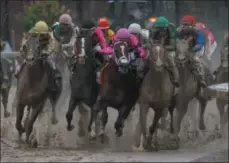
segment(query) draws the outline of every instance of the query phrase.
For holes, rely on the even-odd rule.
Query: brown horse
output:
[[[18,77],[17,90],[16,94],[17,102],[16,109],[17,113],[16,124],[16,128],[19,134],[19,138],[21,138],[22,133],[26,131],[26,143],[32,146],[37,146],[37,139],[31,140],[30,138],[33,128],[34,123],[38,116],[40,112],[41,113],[44,106],[47,98],[49,98],[52,106],[52,123],[56,125],[57,121],[55,111],[55,106],[61,92],[61,88],[59,88],[58,92],[52,92],[50,93],[48,76],[47,69],[49,68],[44,60],[48,56],[43,56],[41,52],[42,48],[39,44],[39,37],[31,37],[26,43],[23,49],[25,55],[25,59],[26,63],[20,73]],[[29,112],[31,107],[32,112],[26,121],[25,126],[22,126],[21,122],[23,118],[24,110],[25,106],[28,106],[28,110]]]
[[[228,47],[224,47],[221,51],[221,63],[218,69],[215,74],[216,75],[215,79],[216,83],[228,83],[228,51]],[[216,104],[219,111],[220,117],[220,132],[223,137],[225,135],[224,132],[225,125],[228,121],[228,99],[222,98],[216,98]],[[225,111],[225,107],[227,104],[226,113]]]
[[[167,69],[167,62],[168,56],[167,52],[163,46],[163,40],[162,43],[151,44],[153,45],[149,49],[150,54],[146,60],[146,64],[149,69],[142,83],[139,100],[140,104],[140,111],[139,122],[138,126],[140,126],[140,130],[139,139],[142,137],[141,142],[136,144],[140,146],[138,150],[143,150],[150,147],[152,140],[153,134],[155,133],[159,119],[161,118],[165,108],[168,108],[170,113],[171,118],[171,122],[170,127],[172,133],[174,132],[173,125],[173,111],[175,107],[176,103],[174,92],[175,92],[175,88],[171,81],[170,75]],[[154,109],[155,113],[154,117],[153,122],[149,129],[149,135],[146,139],[146,128],[147,114],[150,107]]]
[[[208,98],[204,97],[201,92],[201,88],[199,84],[198,83],[196,76],[193,74],[192,69],[190,64],[190,60],[192,59],[193,52],[190,51],[190,43],[188,43],[192,40],[191,36],[189,39],[185,40],[177,40],[176,48],[177,50],[175,59],[177,67],[178,67],[180,79],[180,84],[179,93],[177,99],[177,107],[176,105],[177,110],[176,129],[176,135],[178,136],[179,133],[181,128],[181,123],[187,111],[188,105],[192,99],[196,98],[198,101],[200,105],[200,114],[199,129],[204,131],[205,127],[204,118],[204,114],[208,100]],[[207,81],[206,83],[210,83],[211,82]],[[209,80],[209,76],[208,78],[207,80]],[[211,73],[210,76],[212,77]]]
[[[128,43],[120,41],[114,44],[114,49],[115,51],[114,58],[107,62],[103,68],[101,80],[102,82],[100,86],[99,94],[96,102],[93,108],[92,113],[91,120],[89,125],[89,129],[90,135],[91,140],[95,140],[97,134],[96,132],[97,130],[102,143],[104,141],[105,131],[105,127],[107,123],[108,118],[107,107],[112,107],[118,109],[118,117],[115,123],[116,135],[118,137],[122,136],[123,132],[124,123],[128,116],[131,110],[137,101],[139,94],[139,89],[141,84],[141,80],[136,77],[136,74],[130,66],[130,60],[128,52],[129,52]]]

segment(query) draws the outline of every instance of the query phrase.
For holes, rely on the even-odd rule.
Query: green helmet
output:
[[[167,27],[169,24],[169,22],[165,17],[161,16],[157,18],[154,24],[155,27]]]

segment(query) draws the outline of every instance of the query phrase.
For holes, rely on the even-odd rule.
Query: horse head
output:
[[[25,59],[27,64],[32,65],[37,61],[41,59],[41,47],[39,43],[39,38],[37,37],[33,37],[31,36],[27,41],[23,47],[23,54],[25,55]]]
[[[183,39],[181,41],[179,38],[176,42],[176,54],[175,59],[178,64],[178,66],[180,66],[184,65],[185,62],[187,62],[188,56],[190,52],[190,42],[192,39],[192,37],[189,37],[187,40]]]
[[[80,64],[85,64],[86,57],[87,58],[88,58],[92,57],[93,41],[93,32],[94,31],[90,30],[81,29],[81,30],[78,35],[75,42],[75,50],[78,51],[74,53],[76,53],[77,63]],[[91,54],[91,56],[88,55]]]
[[[116,63],[118,66],[120,71],[123,72],[125,71],[123,70],[127,70],[130,62],[129,53],[128,55],[129,50],[130,50],[127,42],[123,41],[119,41],[115,43],[113,47],[114,48],[115,56],[114,55]]]
[[[161,71],[165,64],[166,60],[166,51],[164,47],[164,41],[165,39],[160,40],[162,41],[153,41],[155,42],[150,41],[151,45],[149,49],[150,53],[150,54],[147,60],[148,64],[148,66],[153,68],[153,69],[157,71]]]

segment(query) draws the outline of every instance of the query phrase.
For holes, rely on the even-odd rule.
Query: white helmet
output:
[[[141,26],[140,25],[136,23],[133,23],[129,25],[128,30],[130,33],[139,34],[141,33]]]

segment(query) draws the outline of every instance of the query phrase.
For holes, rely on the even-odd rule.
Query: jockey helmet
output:
[[[202,30],[206,28],[204,23],[198,22],[195,24],[195,27]]]
[[[62,14],[59,19],[59,23],[61,24],[65,24],[70,25],[72,24],[72,19],[70,15],[68,14]]]
[[[154,23],[155,22],[157,18],[155,16],[151,16],[153,17],[148,18],[148,22],[150,23]]]
[[[181,24],[184,25],[188,25],[195,26],[196,21],[194,17],[191,15],[184,15],[181,20]]]
[[[118,30],[116,34],[117,38],[120,39],[129,39],[130,37],[130,31],[129,33],[128,29],[124,28],[122,28]]]
[[[155,24],[154,22],[155,27],[167,27],[169,24],[169,22],[165,17],[161,16],[160,17],[156,19]]]
[[[107,18],[103,17],[99,19],[98,22],[98,27],[101,29],[109,29],[109,20],[108,22]]]
[[[48,33],[49,31],[49,29],[47,23],[43,21],[39,21],[35,24],[34,28],[34,32],[39,33]]]
[[[88,20],[83,21],[81,28],[82,26],[82,29],[92,29],[96,26],[94,21],[90,19]]]
[[[136,23],[133,23],[129,25],[128,30],[130,33],[139,34],[141,33],[141,26],[140,25]]]

